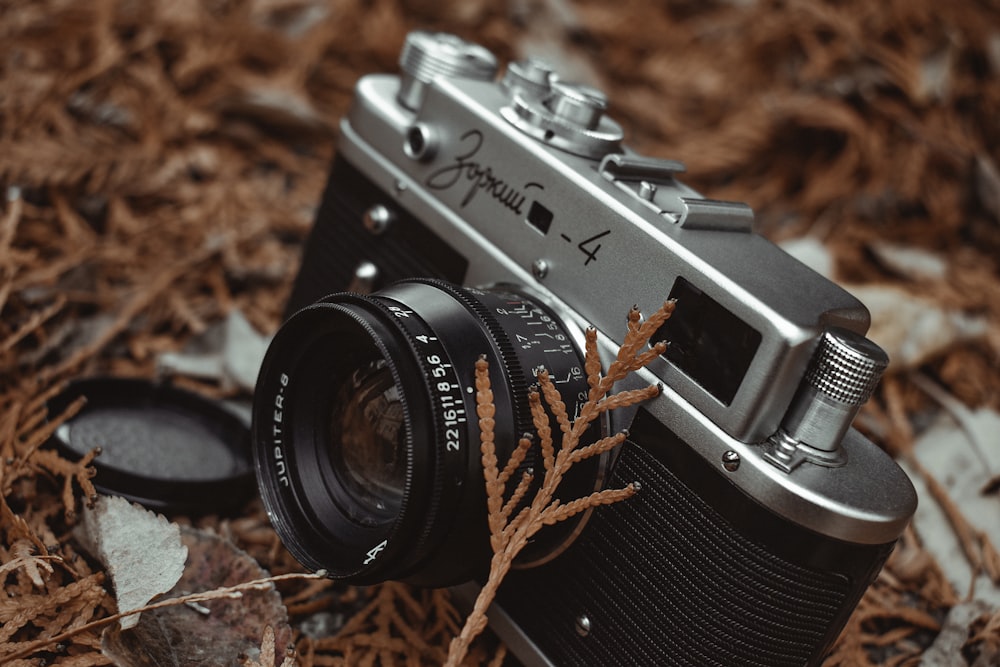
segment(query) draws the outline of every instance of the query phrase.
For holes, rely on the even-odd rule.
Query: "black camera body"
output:
[[[490,622],[525,665],[812,665],[820,662],[915,510],[916,496],[908,479],[889,457],[849,426],[888,362],[881,350],[864,338],[869,316],[859,301],[752,232],[752,211],[743,204],[705,199],[676,179],[684,165],[637,155],[622,144],[622,129],[603,113],[608,100],[591,87],[563,83],[543,62],[513,62],[500,82],[492,53],[449,35],[411,33],[402,56],[402,76],[372,75],[359,81],[354,107],[343,121],[339,150],[282,326],[265,358],[255,396],[254,447],[261,492],[276,530],[302,563],[350,582],[367,583],[392,578],[428,585],[454,585],[461,595],[472,595],[489,559],[483,486],[471,390],[474,359],[487,350],[501,374],[497,388],[498,443],[528,430],[521,401],[535,367],[549,367],[570,407],[585,391],[579,341],[582,327],[595,326],[604,358],[613,358],[625,331],[624,316],[633,302],[649,313],[669,298],[678,299],[675,314],[655,337],[670,340],[669,352],[614,390],[660,383],[661,395],[640,407],[611,413],[604,429],[630,431],[626,444],[570,482],[571,495],[641,481],[641,492],[629,500],[600,508],[543,544],[504,580]]]

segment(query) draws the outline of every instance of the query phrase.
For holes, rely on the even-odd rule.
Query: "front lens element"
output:
[[[406,476],[405,430],[403,409],[399,389],[385,360],[380,359],[365,364],[348,375],[336,393],[330,408],[330,457],[332,468],[339,482],[357,505],[364,509],[364,513],[357,513],[351,517],[363,524],[375,518],[388,519],[395,517],[401,508]]]

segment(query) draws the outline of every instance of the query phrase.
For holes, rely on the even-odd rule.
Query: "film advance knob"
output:
[[[842,328],[831,328],[825,332],[815,352],[791,407],[783,423],[783,429],[792,439],[819,450],[834,451],[860,408],[870,397],[888,364],[888,357],[881,348],[860,334]]]

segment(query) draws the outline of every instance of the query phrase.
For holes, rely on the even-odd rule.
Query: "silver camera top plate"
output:
[[[742,462],[730,472],[733,483],[789,519],[836,538],[869,544],[895,540],[916,505],[911,484],[890,458],[852,430],[843,439],[844,462],[838,467],[802,466],[789,473],[767,462],[764,444],[778,432],[823,332],[833,326],[863,335],[869,324],[868,312],[858,300],[752,231],[752,211],[743,204],[708,200],[676,179],[681,163],[643,157],[621,146],[597,96],[562,86],[558,103],[546,105],[525,86],[503,85],[478,70],[471,76],[442,75],[415,83],[399,76],[371,75],[358,82],[353,109],[341,124],[340,154],[393,198],[386,205],[403,207],[470,260],[466,285],[521,284],[540,294],[566,317],[598,328],[605,353],[612,353],[620,342],[625,310],[633,303],[649,313],[659,307],[679,280],[691,285],[737,319],[733,321],[759,335],[759,343],[732,395],[721,399],[667,359],[657,360],[631,382],[662,382],[665,391],[646,408],[710,461],[722,466],[726,458]],[[630,415],[617,415],[615,428],[627,425]]]

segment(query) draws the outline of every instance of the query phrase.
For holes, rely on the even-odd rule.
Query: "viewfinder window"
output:
[[[652,337],[653,342],[664,340],[669,341],[669,346],[664,356],[677,367],[724,404],[730,405],[741,384],[761,342],[761,335],[737,316],[682,277],[677,277],[669,296],[677,300],[677,306],[673,314]]]

